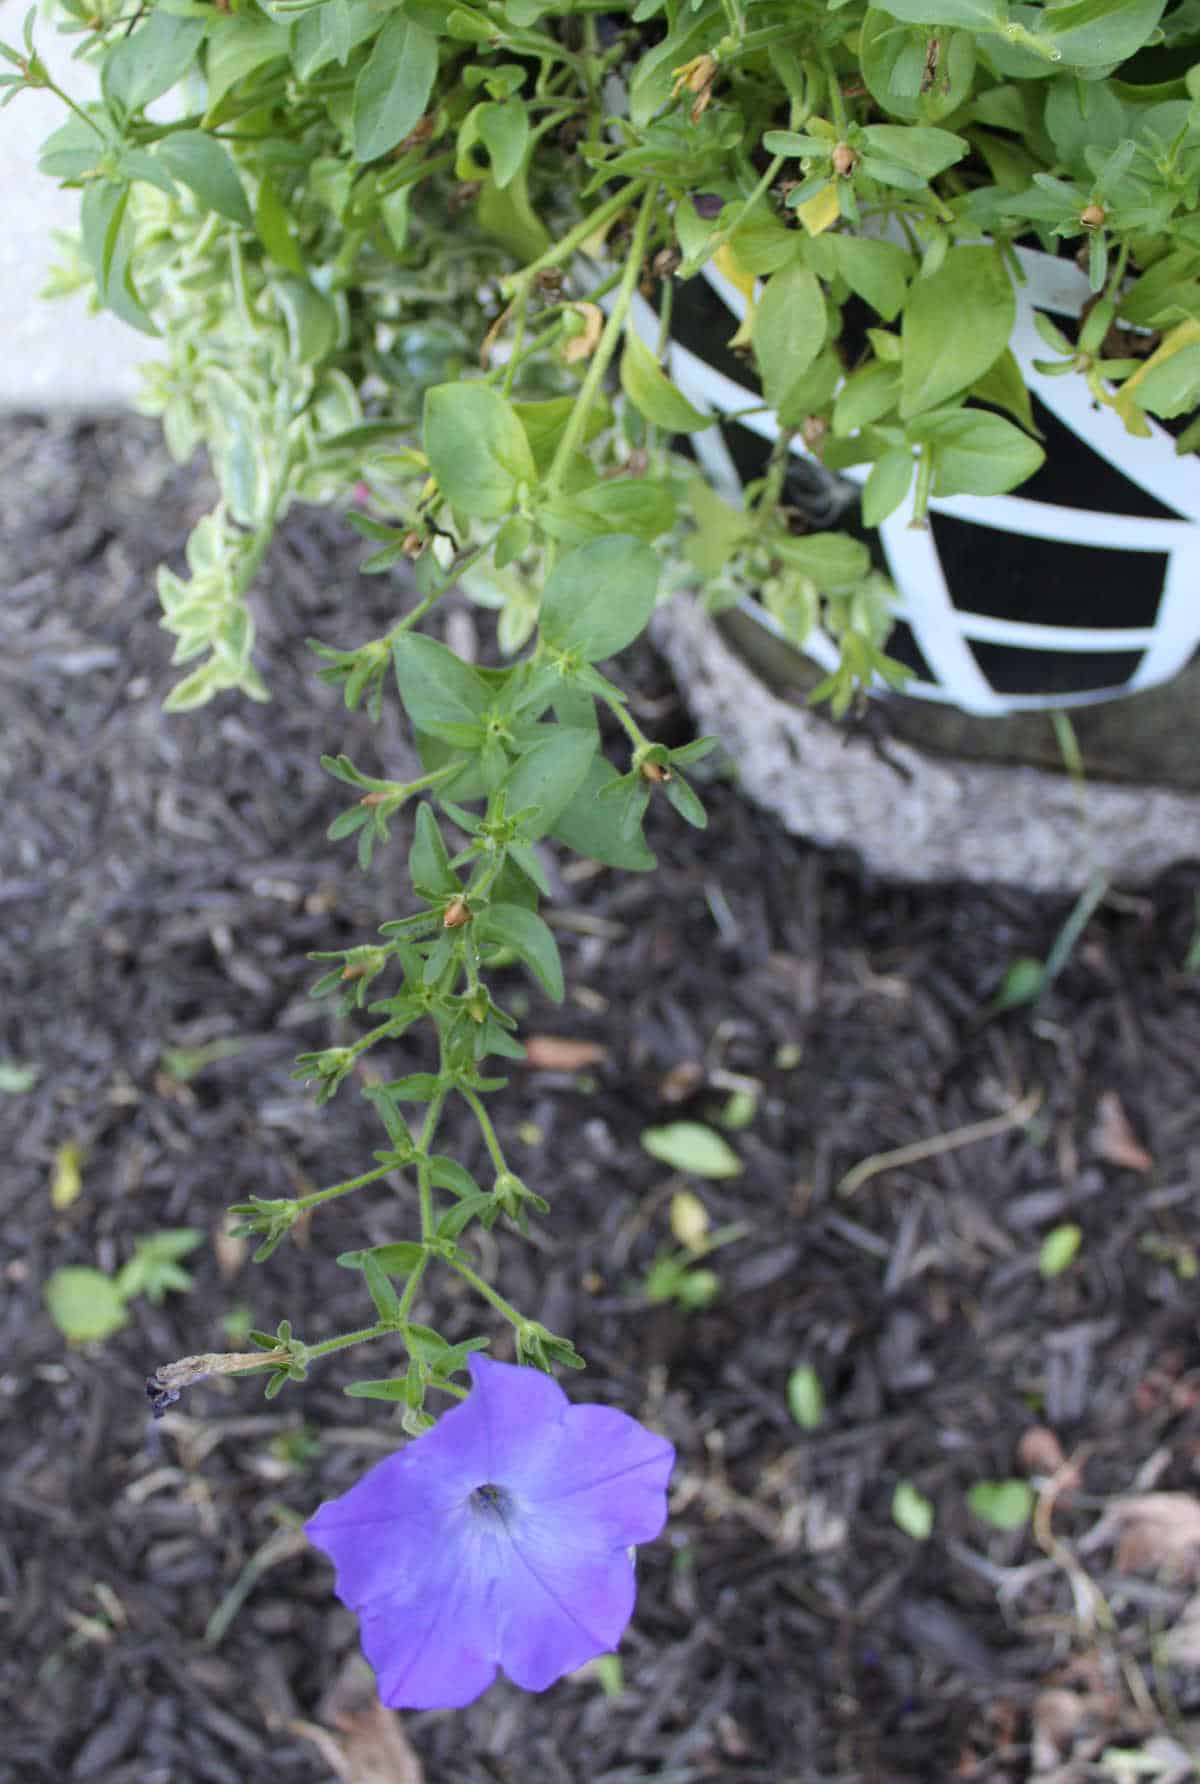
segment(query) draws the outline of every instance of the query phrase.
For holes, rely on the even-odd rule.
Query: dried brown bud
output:
[[[800,430],[803,443],[812,451],[817,451],[823,443],[828,431],[828,422],[820,415],[808,415],[803,422]]]
[[[445,928],[450,929],[461,927],[472,920],[472,914],[464,899],[460,897],[453,900],[444,912],[442,921]]]
[[[409,531],[405,536],[402,542],[402,549],[405,555],[413,559],[417,558],[425,548],[426,542],[424,535],[416,531]]]
[[[646,760],[640,766],[640,774],[647,780],[654,783],[663,783],[668,781],[672,778],[670,768],[652,760]]]
[[[1086,206],[1080,215],[1079,222],[1085,229],[1092,230],[1100,228],[1105,223],[1106,213],[1104,207],[1096,202],[1092,202]]]
[[[362,796],[359,802],[362,807],[372,808],[382,805],[390,795],[383,791],[372,791]]]
[[[832,150],[831,163],[835,175],[844,178],[849,176],[857,163],[858,156],[848,143],[840,142]]]
[[[667,247],[662,249],[652,258],[652,270],[657,278],[665,278],[671,276],[677,269],[681,263],[682,256],[676,247]]]
[[[367,972],[367,967],[362,963],[348,964],[344,967],[341,976],[342,981],[352,981],[361,978]]]
[[[556,295],[562,290],[565,276],[561,268],[557,267],[545,267],[537,274],[536,281],[539,290],[548,295]]]

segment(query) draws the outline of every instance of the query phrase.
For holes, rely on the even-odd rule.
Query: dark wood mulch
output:
[[[585,1072],[514,1069],[496,1113],[517,1169],[553,1203],[531,1240],[495,1235],[505,1291],[588,1355],[572,1392],[620,1405],[667,1431],[680,1453],[668,1533],[640,1556],[641,1598],[617,1680],[594,1671],[534,1698],[501,1684],[465,1713],[408,1716],[403,1726],[434,1784],[928,1780],[1092,1779],[1101,1748],[1179,1732],[1200,1709],[1197,1675],[1172,1666],[1161,1642],[1180,1617],[1197,1548],[1116,1567],[1114,1495],[1194,1491],[1200,1459],[1200,1347],[1197,1343],[1200,979],[1183,968],[1195,932],[1200,866],[1139,897],[1107,900],[1041,1010],[980,1019],[1008,963],[1047,951],[1065,912],[1013,893],[889,888],[788,837],[716,777],[703,836],[656,812],[657,875],[566,872],[555,911],[570,993],[556,1010],[513,976],[528,1032],[594,1040],[605,1057]],[[403,835],[365,879],[324,831],[343,801],[316,761],[324,748],[398,769],[409,750],[394,716],[374,732],[313,680],[305,634],[344,644],[383,629],[403,598],[398,583],[357,575],[360,548],[334,516],[293,516],[260,582],[261,657],[276,699],[163,719],[169,640],[157,627],[152,577],[212,496],[202,473],[167,466],[151,427],[6,421],[1,430],[0,1058],[38,1067],[32,1090],[0,1095],[4,1451],[0,1463],[0,1777],[28,1784],[294,1784],[401,1773],[345,1758],[356,1627],[295,1525],[398,1440],[391,1408],[342,1396],[345,1380],[389,1370],[383,1352],[337,1357],[269,1404],[256,1383],[205,1383],[152,1425],[142,1387],[153,1366],[289,1316],[312,1341],[369,1318],[358,1278],[332,1261],[348,1245],[403,1235],[406,1215],[382,1185],[318,1214],[308,1239],[256,1267],[222,1233],[229,1201],[332,1183],[368,1164],[377,1129],[352,1085],[320,1113],[290,1075],[294,1054],[331,1038],[328,1009],[307,999],[308,951],[365,939],[402,905]],[[752,1121],[730,1135],[745,1174],[696,1188],[715,1224],[744,1223],[747,1235],[715,1256],[721,1297],[701,1313],[646,1301],[645,1272],[670,1237],[671,1177],[638,1144],[643,1128],[682,1116],[711,1121],[739,1088],[757,1098]],[[46,1276],[64,1263],[120,1267],[139,1235],[190,1225],[208,1230],[189,1292],[134,1305],[127,1330],[83,1351],[65,1347],[41,1301]],[[1039,1530],[998,1533],[967,1508],[972,1483],[1054,1470],[1056,1441],[1076,1468],[1043,1496]],[[687,734],[677,698],[648,649],[627,670],[643,709],[669,737]],[[843,1174],[867,1156],[943,1134],[946,1147],[838,1194]],[[826,1417],[808,1434],[788,1414],[786,1382],[802,1363],[820,1373]],[[933,1536],[916,1542],[892,1520],[893,1491],[905,1479],[933,1505]],[[1057,1278],[1038,1273],[1041,1240],[1066,1221],[1083,1228],[1077,1261]],[[1038,1693],[1057,1685],[1079,1711],[1057,1748],[1031,1714]],[[451,1336],[491,1327],[444,1284],[426,1311]],[[63,1144],[82,1149],[82,1193],[56,1210],[48,1186]],[[962,1145],[955,1134],[1038,1093],[1032,1119]],[[167,1053],[226,1039],[241,1049],[188,1077]],[[481,1150],[466,1121],[451,1131],[468,1165]],[[421,1055],[414,1043],[378,1063],[397,1073]]]

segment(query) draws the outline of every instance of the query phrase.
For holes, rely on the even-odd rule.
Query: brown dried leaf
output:
[[[606,1047],[596,1042],[546,1034],[535,1034],[525,1038],[526,1062],[533,1069],[572,1072],[602,1063],[608,1056]]]
[[[1098,1100],[1096,1121],[1091,1134],[1092,1146],[1097,1155],[1109,1163],[1145,1174],[1151,1173],[1154,1161],[1136,1138],[1119,1097],[1115,1091],[1106,1091]]]
[[[583,330],[566,341],[563,350],[563,359],[568,365],[590,358],[599,341],[604,323],[604,315],[599,306],[588,302],[575,302],[568,307],[582,318],[584,325]]]
[[[346,1663],[323,1698],[319,1714],[339,1732],[335,1734],[315,1723],[295,1723],[291,1726],[317,1746],[340,1784],[424,1784],[424,1771],[406,1736],[401,1718],[378,1700],[373,1676],[356,1654]]]
[[[1191,1494],[1163,1491],[1132,1496],[1117,1503],[1111,1513],[1121,1529],[1115,1559],[1118,1570],[1124,1573],[1170,1566],[1176,1578],[1200,1576],[1200,1500]]]

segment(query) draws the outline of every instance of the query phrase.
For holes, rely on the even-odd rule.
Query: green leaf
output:
[[[403,632],[392,641],[392,659],[396,669],[396,681],[405,710],[417,730],[469,750],[483,741],[482,715],[491,704],[491,690],[480,674],[434,638],[426,638],[421,632]]]
[[[572,652],[590,662],[616,654],[639,636],[649,622],[656,600],[659,566],[657,557],[643,542],[626,535],[616,535],[584,544],[562,556],[548,579],[542,597],[540,628],[543,641],[553,649]]]
[[[207,28],[205,19],[180,17],[157,6],[137,29],[121,35],[105,59],[101,80],[105,96],[128,113],[137,112],[172,88],[192,66]]]
[[[913,478],[913,455],[908,447],[896,447],[885,451],[873,466],[864,484],[862,498],[862,515],[865,526],[878,528],[905,500]]]
[[[1074,1260],[1082,1242],[1082,1230],[1077,1224],[1066,1223],[1056,1227],[1046,1235],[1039,1250],[1038,1263],[1039,1274],[1046,1279],[1062,1274]]]
[[[376,1252],[372,1250],[361,1253],[360,1264],[368,1290],[381,1320],[397,1324],[402,1318],[399,1299],[384,1266]]]
[[[54,1271],[44,1287],[44,1298],[51,1317],[62,1334],[71,1342],[84,1342],[108,1337],[127,1323],[128,1316],[124,1299],[112,1278],[98,1270],[85,1267],[68,1267]]]
[[[1015,356],[1010,349],[1006,349],[983,376],[972,385],[970,394],[980,401],[1007,410],[1029,433],[1039,434],[1033,416],[1031,399]]]
[[[870,553],[866,544],[846,534],[829,532],[772,541],[772,549],[792,567],[809,577],[823,590],[838,590],[852,586],[866,576],[870,568]]]
[[[976,1517],[998,1529],[1011,1532],[1020,1529],[1028,1522],[1034,1507],[1034,1493],[1028,1483],[1019,1479],[977,1482],[968,1491],[967,1502],[971,1511]]]
[[[955,410],[916,417],[908,426],[909,438],[919,444],[930,443],[935,448],[933,493],[944,496],[960,494],[993,495],[1010,490],[1033,474],[1046,459],[1042,448],[1019,428],[1002,417],[981,411]]]
[[[0,1059],[0,1093],[16,1095],[26,1093],[34,1087],[40,1074],[40,1067],[33,1065],[21,1065],[12,1060]]]
[[[1182,347],[1145,371],[1138,382],[1136,396],[1138,407],[1163,418],[1171,419],[1190,412],[1200,404],[1200,341]]]
[[[174,131],[160,141],[157,152],[171,174],[194,193],[203,207],[248,227],[252,222],[250,207],[228,150],[212,136],[200,130]]]
[[[305,273],[305,263],[303,255],[291,232],[290,215],[274,183],[266,173],[260,176],[255,208],[255,228],[260,240],[272,259],[288,271],[300,276]]]
[[[554,936],[545,921],[533,911],[515,904],[495,904],[487,906],[475,921],[474,932],[478,940],[489,940],[513,949],[532,972],[555,1002],[561,1002],[565,991],[561,962]]]
[[[400,1376],[395,1378],[362,1379],[350,1382],[344,1386],[343,1393],[349,1397],[366,1398],[398,1402],[406,1399],[407,1387],[407,1376]]]
[[[909,417],[940,405],[978,380],[1008,346],[1015,320],[1017,301],[1000,252],[992,247],[970,245],[950,248],[938,271],[913,283],[904,312],[901,337],[903,350],[901,415]]]
[[[539,401],[519,401],[512,404],[513,411],[517,416],[526,434],[538,473],[545,473],[550,467],[565,429],[578,404],[574,397],[563,396]],[[610,422],[611,416],[608,404],[600,398],[590,413],[580,445],[584,446]]]
[[[530,841],[546,834],[579,789],[598,749],[598,738],[594,731],[555,726],[551,736],[521,756],[502,784],[507,796],[507,810],[512,815],[532,806],[534,815],[523,823],[522,834]]]
[[[1056,52],[1062,63],[1070,67],[1102,67],[1124,61],[1149,42],[1165,10],[1166,0],[1072,0],[1065,4],[1051,6],[1037,15],[1036,37]]]
[[[818,1428],[822,1422],[824,1414],[824,1396],[819,1376],[811,1366],[799,1366],[792,1371],[787,1382],[787,1404],[792,1417],[803,1430],[812,1431]]]
[[[281,277],[272,281],[272,291],[284,317],[293,362],[299,365],[313,365],[326,357],[338,343],[338,313],[333,303],[305,279],[294,277]]]
[[[458,879],[451,867],[449,855],[431,806],[423,801],[418,808],[415,821],[413,841],[408,858],[409,877],[414,887],[426,898],[453,897],[460,889]]]
[[[436,385],[425,393],[423,441],[433,474],[449,503],[463,514],[482,519],[500,519],[513,506],[520,484],[535,482],[537,472],[527,435],[512,407],[498,392],[477,381]]]
[[[874,359],[853,373],[838,392],[833,411],[832,424],[834,434],[847,436],[883,418],[897,406],[900,393],[900,375],[896,367]]]
[[[684,434],[705,429],[713,425],[713,417],[702,414],[674,386],[658,364],[653,354],[630,325],[626,332],[620,372],[622,389],[645,419],[671,433]]]
[[[908,1480],[901,1480],[897,1485],[893,1494],[891,1509],[893,1520],[902,1531],[916,1541],[926,1541],[931,1536],[934,1520],[934,1509],[930,1501]]]
[[[945,130],[929,127],[894,125],[870,125],[862,133],[870,152],[927,182],[969,153],[969,145],[965,139]]]
[[[620,778],[613,767],[602,757],[594,756],[580,789],[551,825],[551,833],[576,853],[609,866],[629,871],[647,871],[656,867],[656,859],[645,843],[639,826],[631,835],[624,830],[620,799],[603,797],[604,789],[616,785]]]
[[[676,507],[670,491],[661,484],[632,477],[625,477],[593,485],[539,508],[538,517],[543,532],[572,546],[616,533],[631,534],[648,541],[669,530],[676,519]]]
[[[358,77],[353,97],[352,120],[354,152],[359,162],[371,161],[387,153],[409,135],[425,111],[438,68],[438,47],[436,38],[402,12],[392,12]]]
[[[644,1130],[640,1137],[641,1145],[652,1157],[676,1170],[711,1179],[729,1178],[741,1174],[743,1167],[737,1155],[720,1134],[704,1125],[688,1121],[679,1121],[661,1127]]]
[[[780,269],[767,280],[753,320],[752,339],[765,394],[772,407],[786,412],[788,393],[816,358],[824,343],[827,327],[826,306],[819,281],[807,265],[798,264]]]
[[[829,238],[838,274],[856,295],[872,306],[881,317],[890,322],[898,315],[904,303],[908,282],[914,270],[913,257],[897,244],[848,234],[834,234]]]
[[[475,125],[480,139],[487,149],[496,186],[501,189],[507,186],[521,168],[530,144],[530,131],[527,110],[522,100],[514,98],[500,103],[487,103],[479,107],[475,115]]]
[[[999,30],[1007,19],[1007,0],[888,0],[886,10],[893,18],[912,24],[959,27],[978,31]]]
[[[208,114],[205,120],[206,126],[224,95],[252,72],[288,55],[290,36],[288,28],[259,14],[228,14],[211,30],[205,48],[205,71],[208,95]]]

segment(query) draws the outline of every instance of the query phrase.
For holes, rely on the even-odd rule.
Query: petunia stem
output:
[[[448,1260],[451,1266],[491,1305],[518,1330],[528,1325],[526,1318],[468,1265],[460,1258],[456,1257]]]

